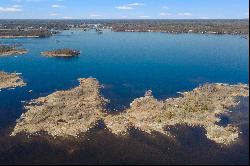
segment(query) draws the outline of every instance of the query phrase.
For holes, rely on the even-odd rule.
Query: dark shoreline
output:
[[[185,164],[183,163],[196,164],[247,164],[248,162],[247,156],[243,156],[248,148],[249,142],[246,146],[246,136],[242,137],[244,143],[240,143],[229,148],[221,147],[205,138],[204,131],[200,128],[191,128],[184,126],[178,126],[171,131],[177,135],[177,142],[174,141],[157,133],[150,135],[137,130],[130,130],[131,135],[126,137],[118,137],[113,135],[108,131],[102,128],[105,126],[100,125],[90,131],[80,140],[61,140],[59,139],[55,141],[50,137],[44,138],[38,137],[34,137],[27,139],[27,137],[5,138],[1,137],[0,142],[5,145],[0,150],[0,163],[3,164],[54,164],[58,163],[65,164],[69,163],[82,164],[164,164]],[[180,156],[183,160],[178,160]],[[242,160],[237,160],[239,156]],[[190,149],[190,145],[192,145],[192,149]]]

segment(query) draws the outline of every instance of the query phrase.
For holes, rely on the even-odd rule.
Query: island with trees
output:
[[[0,57],[3,56],[7,56],[18,55],[22,55],[27,53],[28,51],[25,49],[20,49],[16,47],[18,46],[14,45],[0,45]]]
[[[62,48],[64,49],[60,49],[49,51],[41,52],[42,55],[49,57],[74,57],[80,55],[80,51],[66,48]]]

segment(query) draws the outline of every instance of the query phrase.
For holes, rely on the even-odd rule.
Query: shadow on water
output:
[[[9,128],[9,131],[2,132],[0,139],[0,163],[3,164],[85,164],[248,164],[249,158],[249,130],[248,123],[238,123],[243,134],[240,135],[240,139],[235,144],[228,146],[219,145],[206,138],[204,129],[199,127],[188,127],[184,125],[178,125],[170,130],[170,131],[174,137],[169,137],[156,133],[148,134],[132,128],[128,136],[115,136],[107,130],[105,125],[101,120],[98,125],[87,133],[80,135],[79,139],[71,138],[64,139],[60,138],[54,139],[49,136],[29,136],[21,135],[14,137],[10,137],[8,136],[13,126]],[[240,106],[233,108],[238,110],[240,112],[249,113],[244,109],[249,108],[248,99],[243,99]]]
[[[80,58],[77,56],[73,56],[71,57],[47,57],[49,58],[53,58],[57,60],[66,61],[70,61],[68,62],[77,60]]]

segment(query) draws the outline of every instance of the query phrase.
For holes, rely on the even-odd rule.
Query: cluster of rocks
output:
[[[1,72],[0,70],[0,90],[3,89],[13,88],[18,87],[22,87],[26,85],[26,83],[21,79],[17,73],[11,73]]]
[[[113,133],[117,135],[127,135],[130,128],[136,128],[147,133],[158,132],[166,135],[171,136],[170,132],[165,127],[173,127],[179,124],[184,124],[190,126],[199,126],[204,128],[207,132],[207,138],[221,144],[230,144],[239,138],[239,128],[230,124],[225,127],[217,125],[220,120],[217,115],[224,113],[231,107],[238,104],[236,98],[239,96],[249,96],[249,89],[248,85],[238,84],[240,85],[214,84],[208,84],[197,88],[192,91],[183,93],[181,97],[168,99],[160,101],[154,98],[151,91],[146,92],[145,97],[136,99],[132,102],[129,108],[116,115],[108,113],[105,107],[108,100],[102,97],[99,90],[101,87],[96,79],[89,78],[87,79],[79,79],[80,83],[78,87],[65,91],[59,91],[45,97],[38,98],[27,103],[25,107],[27,111],[17,121],[17,123],[12,133],[12,136],[21,133],[37,134],[40,132],[46,132],[53,136],[67,137],[72,136],[76,137],[81,133],[83,133],[94,127],[99,120],[103,121],[108,129]]]

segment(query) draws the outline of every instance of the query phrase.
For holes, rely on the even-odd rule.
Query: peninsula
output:
[[[42,55],[50,57],[72,57],[80,55],[80,51],[70,49],[66,48],[62,49],[59,49],[51,51],[41,52]]]
[[[206,84],[191,91],[182,93],[181,97],[167,99],[160,101],[154,98],[151,91],[146,92],[145,96],[134,100],[131,104],[129,108],[116,115],[109,113],[105,106],[108,100],[100,95],[100,90],[101,86],[97,80],[93,78],[81,78],[79,87],[64,91],[59,91],[45,97],[41,97],[31,101],[26,104],[25,108],[27,112],[22,114],[17,123],[11,135],[14,136],[19,133],[38,134],[41,132],[45,132],[55,137],[66,137],[71,136],[76,137],[81,133],[83,133],[94,127],[99,120],[103,121],[108,129],[115,135],[127,135],[130,128],[136,128],[146,133],[158,132],[170,136],[172,136],[167,129],[179,124],[184,124],[190,126],[199,126],[205,128],[207,138],[221,144],[228,145],[234,142],[238,139],[240,131],[237,126],[229,124],[225,127],[217,125],[220,120],[217,115],[227,112],[229,107],[237,106],[237,97],[242,96],[249,96],[249,86],[241,84],[236,85],[220,84]]]
[[[19,76],[17,73],[11,73],[1,72],[0,70],[0,90],[3,89],[13,88],[17,87],[21,87],[26,86],[26,82],[25,84],[24,82]]]

